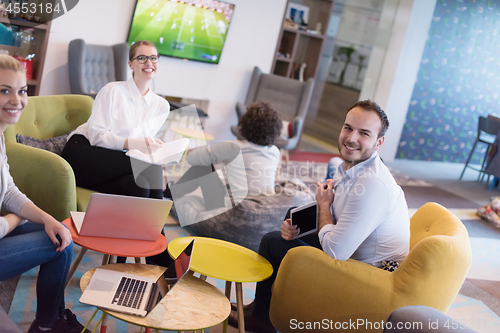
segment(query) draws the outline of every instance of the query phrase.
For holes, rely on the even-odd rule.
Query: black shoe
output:
[[[59,318],[49,331],[41,331],[36,320],[33,321],[27,333],[79,333],[83,331],[84,326],[79,323],[75,315],[68,309],[66,309],[64,314],[64,318]],[[84,332],[87,333],[91,333],[87,328]]]
[[[82,331],[84,327],[77,319],[76,315],[72,313],[72,311],[68,309],[66,309],[64,313],[64,318],[59,318],[61,319],[65,322],[68,329],[67,333],[75,333],[82,332]],[[84,333],[90,333],[89,329],[85,329]]]

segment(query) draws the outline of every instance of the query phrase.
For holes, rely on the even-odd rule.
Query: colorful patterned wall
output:
[[[490,114],[500,115],[500,0],[438,0],[424,51],[397,153],[395,158],[408,159],[465,163],[476,137],[478,117]],[[472,161],[478,164],[486,149],[484,144],[478,144]]]

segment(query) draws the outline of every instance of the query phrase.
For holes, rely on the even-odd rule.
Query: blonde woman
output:
[[[37,303],[36,317],[27,333],[51,332],[56,333],[81,332],[83,327],[69,309],[65,309],[64,294],[65,284],[72,258],[73,246],[71,235],[66,227],[31,202],[15,185],[9,171],[5,149],[5,144],[3,134],[8,125],[17,123],[28,101],[27,91],[26,76],[24,69],[19,62],[10,56],[0,55],[0,200],[1,206],[12,213],[0,217],[0,281],[19,275],[35,267],[40,266],[36,287]]]

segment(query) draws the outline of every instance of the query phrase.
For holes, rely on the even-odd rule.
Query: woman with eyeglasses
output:
[[[124,82],[112,82],[103,87],[96,96],[91,115],[87,122],[78,127],[69,137],[62,154],[74,170],[77,186],[105,193],[163,199],[163,178],[161,166],[149,164],[135,160],[131,164],[131,159],[124,152],[130,149],[137,149],[149,154],[161,147],[162,142],[154,137],[165,121],[169,113],[170,105],[165,99],[155,94],[151,88],[152,81],[156,74],[159,58],[157,49],[153,43],[146,41],[137,41],[130,47],[128,64],[133,71],[132,78]]]

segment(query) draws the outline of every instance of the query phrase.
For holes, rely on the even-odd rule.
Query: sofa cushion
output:
[[[69,133],[64,135],[43,140],[37,139],[20,134],[16,134],[16,141],[21,144],[50,151],[56,154],[61,155],[63,149],[64,149]]]
[[[295,206],[299,206],[314,201],[314,195],[301,180],[296,179],[275,186],[276,194],[269,196],[249,196],[236,206],[230,209],[223,207],[215,210],[205,211],[202,197],[189,196],[176,200],[174,204],[180,221],[193,221],[189,226],[193,232],[200,236],[210,237],[229,241],[257,251],[262,237],[269,232],[279,230],[288,209]]]

